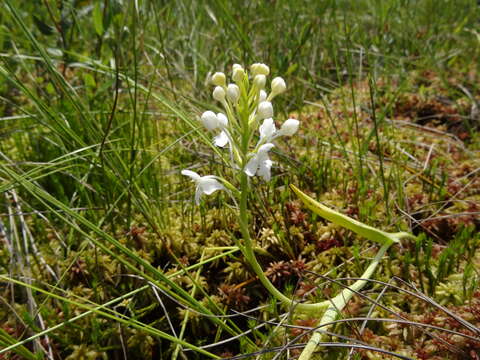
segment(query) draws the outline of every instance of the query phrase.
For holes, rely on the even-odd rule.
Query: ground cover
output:
[[[219,192],[193,203],[194,185],[179,172],[185,167],[205,174],[230,172],[213,154],[210,136],[201,126],[199,117],[204,111],[219,109],[211,99],[211,76],[216,70],[231,74],[231,64],[268,63],[273,76],[285,77],[288,91],[274,99],[277,127],[288,117],[301,121],[297,136],[279,141],[271,155],[274,164],[270,183],[253,177],[249,214],[256,255],[268,279],[286,295],[304,303],[330,299],[362,274],[379,246],[312,213],[288,187],[292,184],[331,208],[384,231],[408,231],[417,237],[392,246],[367,286],[342,310],[315,359],[353,358],[479,359],[480,296],[479,281],[480,172],[478,34],[479,10],[475,1],[320,1],[252,2],[246,8],[242,2],[130,2],[114,0],[101,2],[45,1],[41,4],[5,2],[0,20],[1,72],[0,172],[2,197],[0,224],[0,359],[185,358],[294,358],[300,354],[322,314],[302,314],[277,304],[265,290],[234,242],[242,239],[237,213],[227,193]]]

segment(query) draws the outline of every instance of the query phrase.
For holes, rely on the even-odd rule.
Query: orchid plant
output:
[[[228,148],[227,156],[221,157],[235,175],[231,181],[216,175],[207,175],[203,176],[189,169],[182,170],[182,174],[192,179],[196,185],[195,198],[195,204],[199,204],[203,195],[210,195],[219,190],[226,190],[238,206],[241,233],[243,238],[243,243],[238,242],[238,246],[262,283],[275,297],[284,303],[291,304],[291,300],[274,287],[265,275],[255,256],[253,242],[250,236],[248,218],[248,195],[250,191],[251,178],[256,176],[266,181],[270,181],[273,163],[270,157],[270,152],[275,146],[274,141],[282,136],[294,136],[299,128],[300,122],[296,119],[291,118],[284,121],[278,130],[274,121],[274,111],[272,103],[275,97],[285,92],[287,88],[285,80],[280,77],[276,77],[270,82],[269,93],[267,93],[267,78],[270,73],[270,69],[267,65],[260,63],[255,63],[247,70],[237,63],[232,66],[231,83],[227,83],[227,76],[222,72],[215,72],[211,78],[211,82],[214,87],[212,95],[222,108],[224,112],[216,113],[208,109],[199,117],[199,121],[205,129],[213,134],[212,142],[214,146],[221,148]]]
[[[210,110],[204,112],[199,119],[204,128],[213,134],[213,145],[220,148],[228,148],[229,153],[221,158],[235,175],[231,181],[215,175],[202,176],[188,169],[182,170],[182,174],[191,178],[196,184],[195,201],[199,205],[202,195],[210,195],[219,190],[227,191],[238,205],[239,221],[243,242],[237,241],[237,245],[264,287],[278,300],[283,304],[303,312],[324,312],[320,325],[329,323],[346,304],[351,297],[365,285],[383,256],[391,245],[399,242],[401,238],[415,238],[406,232],[388,233],[369,226],[329,208],[313,199],[292,185],[291,188],[308,208],[324,218],[350,230],[357,234],[382,245],[379,251],[365,271],[361,278],[332,299],[312,304],[295,302],[277,289],[266,276],[256,258],[254,251],[254,246],[249,230],[248,195],[251,190],[251,178],[257,176],[268,182],[271,178],[273,162],[270,158],[270,151],[275,147],[274,140],[283,136],[294,136],[298,130],[300,123],[297,119],[286,119],[278,130],[273,119],[274,115],[272,100],[286,91],[286,82],[280,77],[275,77],[270,83],[270,92],[267,94],[267,77],[271,72],[266,64],[257,63],[252,65],[248,71],[238,64],[233,64],[231,76],[232,83],[227,84],[227,76],[222,72],[217,72],[210,78],[214,87],[212,97],[219,102],[225,112],[215,113]],[[309,359],[318,344],[320,333],[316,331],[299,359]]]

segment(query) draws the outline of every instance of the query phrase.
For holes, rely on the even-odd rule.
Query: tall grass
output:
[[[1,226],[6,246],[0,253],[1,291],[9,297],[2,298],[2,319],[12,309],[24,329],[12,335],[0,326],[0,345],[25,358],[66,357],[84,343],[105,352],[135,356],[122,341],[109,341],[108,336],[117,336],[109,327],[136,329],[159,343],[157,351],[179,355],[176,345],[193,349],[199,358],[219,356],[211,349],[200,349],[203,341],[193,342],[195,331],[210,326],[219,329],[209,337],[218,340],[238,336],[234,346],[240,353],[261,350],[260,334],[243,335],[244,324],[225,316],[227,308],[205,287],[196,271],[207,264],[235,259],[235,248],[207,249],[208,256],[193,255],[190,267],[180,258],[188,247],[201,247],[190,243],[196,225],[213,221],[207,210],[191,207],[189,187],[178,176],[179,169],[187,166],[217,168],[218,164],[203,152],[210,140],[198,130],[196,118],[210,104],[209,75],[236,62],[246,65],[258,61],[269,64],[273,73],[286,77],[290,92],[279,102],[284,114],[312,112],[306,103],[326,109],[326,120],[334,127],[338,119],[331,106],[354,107],[353,115],[345,119],[349,135],[357,139],[349,147],[339,131],[336,137],[323,140],[321,133],[305,136],[306,154],[290,161],[289,171],[302,185],[323,193],[333,185],[346,189],[352,184],[333,170],[332,154],[339,150],[353,170],[350,180],[356,184],[355,204],[365,204],[358,216],[391,226],[393,194],[401,194],[403,188],[396,175],[405,173],[405,157],[384,159],[393,130],[387,120],[399,91],[408,86],[408,72],[436,71],[445,80],[451,68],[467,74],[479,57],[478,34],[479,8],[474,0],[252,1],[176,1],[172,2],[111,0],[97,1],[4,1],[0,18],[0,107],[2,115],[0,121],[0,186],[3,198]],[[256,193],[259,218],[271,216],[271,204],[288,202],[289,195],[276,189],[289,182],[279,175],[272,186]],[[360,80],[368,80],[374,131],[364,134],[355,103],[357,87]],[[438,275],[428,275],[428,264],[417,257],[410,262],[426,273],[431,293],[455,266],[444,258]],[[158,290],[170,310],[182,305],[191,310],[182,313],[183,329],[168,326],[169,311],[162,312],[153,288]],[[387,215],[380,219],[368,205],[368,189],[382,187]],[[78,344],[63,344],[62,332],[81,331],[74,323],[84,316],[91,329]],[[85,261],[90,272],[88,283],[93,295],[70,284],[73,267],[82,277],[82,265]],[[369,144],[375,143],[381,172],[371,179]],[[285,229],[277,229],[291,258],[299,253]],[[320,160],[309,164],[308,148],[313,141]],[[232,216],[225,210],[218,219],[228,228]],[[328,96],[340,92],[343,104],[331,104]],[[142,319],[143,309],[154,305],[155,313]],[[149,228],[147,237],[133,235],[143,227]],[[18,343],[25,338],[36,339],[36,345]],[[173,280],[181,274],[188,289]],[[451,86],[452,97],[459,96],[459,89]],[[189,136],[199,132],[202,143]],[[478,84],[469,84],[472,92],[478,92]],[[57,320],[52,308],[63,314]],[[417,248],[429,251],[426,242]],[[177,271],[166,273],[172,263]],[[391,102],[377,103],[378,96]],[[126,338],[135,339],[133,329]],[[230,236],[238,236],[232,228]]]

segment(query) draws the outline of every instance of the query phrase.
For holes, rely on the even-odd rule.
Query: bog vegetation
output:
[[[21,1],[3,0],[0,15],[0,301],[0,359],[293,359],[480,359],[480,72],[480,7],[475,0],[244,1],[65,0]],[[377,239],[399,233],[387,246]]]

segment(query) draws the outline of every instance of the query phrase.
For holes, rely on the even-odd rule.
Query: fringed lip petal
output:
[[[270,159],[267,152],[275,146],[271,143],[267,143],[259,147],[257,152],[248,162],[243,171],[249,176],[253,176],[257,175],[262,177],[265,181],[269,181],[271,177],[271,168],[273,163]]]
[[[244,171],[249,177],[255,176],[256,173],[259,165],[257,156],[256,155],[250,159],[245,167]]]
[[[271,177],[271,169],[273,162],[269,159],[267,159],[260,163],[260,164],[259,168],[257,172],[258,176],[261,176],[266,182],[270,181]]]
[[[224,131],[223,130],[220,134],[214,137],[214,144],[215,146],[223,148],[224,147],[230,142],[229,138],[226,132]]]

